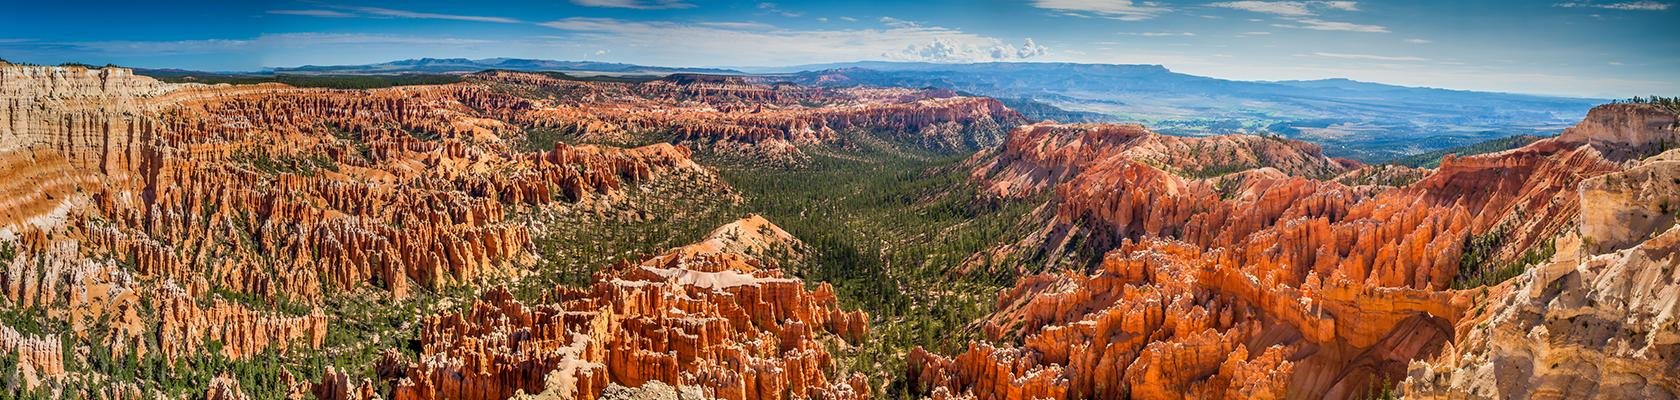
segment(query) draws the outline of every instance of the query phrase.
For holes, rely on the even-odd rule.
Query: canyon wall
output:
[[[1456,323],[1461,340],[1448,347],[1439,358],[1414,361],[1400,391],[1409,398],[1680,398],[1680,380],[1673,371],[1680,367],[1680,327],[1674,319],[1680,308],[1680,232],[1676,196],[1680,196],[1680,150],[1669,150],[1623,171],[1599,176],[1581,185],[1580,200],[1594,205],[1582,214],[1579,230],[1568,235],[1558,254],[1548,262],[1483,293],[1474,314]]]
[[[1251,144],[1215,160],[1247,160],[1234,167],[1217,167],[1177,148],[1164,157],[1142,144],[1155,135],[1139,127],[1104,125],[1037,125],[1018,128],[998,151],[976,156],[974,178],[997,196],[1026,197],[1048,192],[1043,229],[1021,242],[1029,249],[1065,249],[1075,243],[1106,252],[1091,268],[1025,277],[999,296],[996,313],[983,325],[991,340],[949,357],[917,350],[911,357],[907,378],[934,397],[1017,398],[1096,398],[1367,397],[1408,376],[1426,382],[1469,382],[1488,377],[1451,378],[1455,372],[1424,372],[1412,362],[1451,353],[1492,295],[1481,289],[1449,290],[1470,275],[1488,272],[1463,264],[1467,260],[1498,265],[1522,261],[1542,246],[1569,247],[1575,230],[1599,232],[1588,248],[1621,249],[1674,225],[1660,205],[1676,191],[1655,177],[1668,173],[1660,160],[1630,169],[1615,154],[1646,154],[1674,129],[1667,115],[1639,106],[1624,118],[1627,106],[1605,106],[1568,134],[1510,151],[1471,157],[1450,157],[1431,172],[1353,170],[1354,165],[1310,156],[1314,147],[1281,143],[1257,149],[1251,143],[1273,139],[1179,138],[1169,142],[1221,141]],[[1668,393],[1658,365],[1643,361],[1616,368],[1618,393]],[[1658,339],[1604,356],[1661,360],[1674,349]],[[1638,316],[1673,314],[1659,293],[1621,291],[1659,308]],[[1402,177],[1354,187],[1318,179],[1358,177],[1385,173]],[[1486,343],[1521,342],[1520,330]],[[1429,389],[1450,398],[1469,393],[1455,389]],[[1672,264],[1672,257],[1646,252],[1650,259]],[[1573,364],[1593,364],[1594,355],[1572,358]],[[1552,393],[1531,384],[1518,393]],[[1604,319],[1620,321],[1637,317],[1612,314]]]
[[[1025,120],[993,98],[961,96],[946,90],[891,88],[856,88],[832,89],[770,83],[740,77],[678,76],[638,83],[581,81],[538,74],[500,71],[469,75],[469,80],[494,88],[527,95],[538,99],[516,117],[522,123],[565,132],[582,140],[615,143],[643,141],[649,138],[683,144],[729,156],[775,161],[798,161],[807,157],[796,146],[829,142],[856,145],[845,132],[876,135],[934,150],[952,151],[985,148],[997,144],[1009,129]]]
[[[518,151],[511,143],[523,137],[524,129],[507,121],[526,101],[467,84],[366,90],[302,89],[273,84],[232,86],[161,83],[123,68],[0,66],[0,169],[8,178],[0,182],[0,241],[7,259],[0,260],[0,305],[75,331],[76,342],[46,351],[42,340],[8,330],[23,360],[39,375],[65,379],[62,364],[86,365],[92,357],[161,356],[167,365],[216,347],[229,359],[238,360],[270,350],[320,349],[333,324],[319,309],[329,294],[372,289],[400,302],[417,290],[433,290],[499,277],[518,276],[532,261],[529,227],[509,216],[520,208],[589,203],[675,170],[707,174],[681,145],[659,144],[632,149],[560,145],[537,152]]]

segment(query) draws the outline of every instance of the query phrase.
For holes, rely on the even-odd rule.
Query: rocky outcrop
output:
[[[8,375],[15,373],[24,389],[33,390],[41,386],[45,378],[61,375],[65,373],[65,365],[62,352],[62,342],[59,337],[50,335],[27,335],[19,332],[8,326],[0,325],[0,352],[0,356],[16,357],[17,363],[15,371],[2,371]]]
[[[1196,138],[1161,135],[1138,125],[1039,123],[1018,128],[1011,132],[1000,148],[978,154],[969,163],[976,166],[974,177],[994,195],[1009,197],[1023,197],[1044,191],[1091,168],[1128,162],[1145,164],[1174,174],[1190,178],[1209,178],[1248,170],[1271,168],[1292,176],[1330,177],[1357,166],[1355,161],[1327,158],[1318,146],[1299,141],[1248,135],[1230,135]]]
[[[1089,275],[1074,273],[1028,277],[1000,296],[997,313],[984,325],[994,341],[1019,338],[1019,348],[976,344],[951,359],[923,353],[911,357],[910,377],[915,383],[989,399],[1062,398],[1208,398],[1308,396],[1347,397],[1361,395],[1381,382],[1379,374],[1398,374],[1412,358],[1427,356],[1452,337],[1446,323],[1463,311],[1465,301],[1448,294],[1409,289],[1371,289],[1343,278],[1322,282],[1315,275],[1299,285],[1279,281],[1274,275],[1255,275],[1219,252],[1206,253],[1184,242],[1149,241],[1123,246],[1106,256],[1098,272]]]
[[[546,75],[503,71],[472,74],[468,79],[502,90],[531,94],[544,100],[519,109],[514,118],[529,125],[561,131],[588,141],[619,143],[640,141],[639,137],[650,136],[731,156],[786,161],[805,157],[794,145],[845,141],[845,131],[867,132],[937,150],[965,150],[994,146],[1011,127],[1025,120],[993,98],[959,96],[950,91],[891,88],[861,88],[833,89],[760,82],[753,78],[688,75],[639,83],[593,82],[555,78]]]
[[[1412,398],[1680,398],[1680,381],[1673,372],[1680,361],[1680,329],[1674,320],[1680,309],[1680,232],[1674,212],[1658,213],[1680,190],[1680,169],[1674,168],[1679,149],[1645,160],[1629,170],[1599,176],[1581,184],[1581,202],[1594,205],[1583,213],[1578,235],[1572,231],[1550,262],[1479,294],[1478,307],[1471,316],[1456,323],[1461,339],[1437,358],[1414,362],[1400,392]]]
[[[1556,140],[1567,143],[1588,145],[1597,149],[1608,158],[1617,161],[1636,160],[1680,145],[1680,117],[1673,111],[1653,104],[1624,103],[1604,105],[1592,109],[1580,123],[1565,130]]]
[[[1306,169],[1263,166],[1207,178],[1182,172],[1220,163],[1133,153],[1151,134],[1139,128],[1118,126],[1035,126],[1018,130],[998,155],[978,159],[975,177],[1003,197],[1051,191],[1047,227],[1023,242],[1051,250],[1080,245],[1107,253],[1092,270],[1025,277],[1000,296],[997,310],[984,327],[994,343],[978,343],[958,355],[913,354],[908,377],[933,395],[969,395],[984,399],[1039,398],[1097,398],[1363,397],[1407,376],[1408,362],[1431,359],[1467,334],[1463,324],[1479,313],[1480,290],[1445,290],[1465,273],[1464,255],[1475,242],[1478,260],[1512,260],[1554,239],[1566,243],[1576,222],[1606,240],[1591,240],[1590,248],[1617,249],[1674,225],[1659,204],[1676,191],[1656,177],[1671,173],[1663,160],[1628,169],[1603,154],[1651,143],[1648,138],[1667,134],[1667,123],[1624,123],[1644,131],[1606,135],[1589,144],[1567,135],[1505,152],[1444,160],[1441,167],[1400,185],[1368,184],[1368,177],[1411,172],[1359,172],[1341,177],[1363,185],[1356,187],[1298,176],[1332,177]],[[1616,382],[1638,382],[1665,369],[1645,364],[1627,368]],[[1666,360],[1659,349],[1638,354],[1631,350],[1615,355]],[[1489,343],[1522,342],[1520,330]],[[1591,132],[1591,120],[1571,132]],[[1499,391],[1523,396],[1547,391]],[[1447,390],[1445,398],[1471,393]]]
[[[1665,153],[1642,161],[1640,165],[1621,172],[1594,177],[1583,182],[1579,187],[1580,202],[1592,205],[1582,210],[1579,233],[1589,254],[1598,254],[1627,248],[1641,243],[1651,236],[1664,231],[1675,224],[1675,216],[1680,213],[1680,178],[1680,150],[1671,150]]]
[[[859,375],[835,379],[835,362],[823,343],[858,343],[867,332],[865,314],[840,310],[831,287],[823,283],[808,291],[800,280],[785,277],[755,254],[774,248],[800,249],[796,240],[761,217],[754,216],[719,228],[703,241],[604,275],[589,289],[557,288],[543,304],[526,305],[501,288],[484,293],[468,311],[429,317],[421,331],[422,357],[386,376],[396,384],[396,399],[466,398],[506,398],[522,392],[540,398],[598,398],[610,383],[633,388],[655,383],[680,387],[695,387],[710,397],[732,399],[800,397],[852,398],[866,396],[869,390]]]
[[[212,378],[204,398],[208,400],[248,400],[250,397],[245,394],[240,386],[239,381],[226,376],[220,376]]]
[[[74,329],[76,344],[52,347],[54,355],[70,347],[85,360],[93,347],[117,357],[161,355],[168,364],[216,348],[233,361],[272,350],[282,353],[320,348],[333,323],[319,309],[326,293],[374,289],[401,301],[413,293],[517,274],[532,261],[530,232],[524,221],[511,220],[510,209],[588,204],[678,169],[687,174],[709,174],[689,159],[689,149],[665,143],[631,149],[562,145],[536,152],[518,151],[512,143],[525,135],[515,115],[532,108],[529,100],[470,84],[363,90],[300,89],[276,84],[225,86],[163,84],[125,69],[0,65],[0,172],[11,179],[0,180],[0,240],[11,253],[0,264],[0,306],[37,313]],[[32,369],[63,379],[63,363],[29,355]],[[364,398],[369,389],[340,390],[352,398]],[[101,379],[72,373],[71,379]]]
[[[272,348],[284,353],[294,347],[319,348],[324,344],[329,320],[317,310],[306,316],[287,316],[253,311],[246,307],[217,299],[207,307],[202,307],[182,289],[166,286],[152,293],[152,305],[157,308],[159,349],[167,360],[173,361],[181,357],[199,353],[207,341],[219,344],[222,355],[230,359],[242,359]]]

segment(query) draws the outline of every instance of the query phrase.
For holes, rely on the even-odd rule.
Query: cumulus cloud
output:
[[[1424,44],[1433,43],[1433,41],[1425,39],[1417,38],[1409,38],[1404,41],[1408,43],[1419,44]]]
[[[1629,11],[1664,11],[1671,8],[1673,4],[1654,1],[1645,0],[1641,1],[1635,1],[1608,3],[1574,2],[1557,3],[1555,7],[1572,8],[1594,8]]]
[[[1058,11],[1068,15],[1081,16],[1093,16],[1128,21],[1137,21],[1150,19],[1171,10],[1154,2],[1135,2],[1128,0],[1033,0],[1033,7]]]
[[[1027,59],[1048,54],[1048,49],[1036,43],[1028,37],[1020,48],[995,39],[979,41],[962,41],[936,37],[930,43],[919,45],[909,45],[899,52],[881,54],[889,59],[913,61],[960,63],[971,62],[1011,61]]]
[[[1048,55],[1049,49],[1038,44],[1031,38],[1026,38],[1023,45],[1016,54],[1018,58],[1024,59]]]
[[[680,0],[570,0],[573,4],[582,6],[595,7],[638,9],[667,9],[690,8],[695,6]]]

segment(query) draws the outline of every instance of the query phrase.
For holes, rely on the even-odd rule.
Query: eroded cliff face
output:
[[[1443,347],[1465,336],[1464,324],[1487,297],[1481,290],[1447,290],[1463,274],[1484,272],[1461,269],[1469,242],[1491,260],[1513,260],[1545,243],[1564,242],[1577,225],[1629,226],[1621,220],[1661,221],[1654,207],[1671,189],[1649,182],[1629,183],[1625,176],[1656,177],[1663,166],[1628,169],[1603,154],[1657,143],[1647,138],[1669,134],[1672,123],[1624,123],[1641,131],[1610,134],[1590,143],[1567,135],[1503,153],[1448,159],[1434,172],[1354,172],[1341,178],[1380,174],[1407,174],[1402,185],[1364,184],[1357,187],[1312,179],[1340,175],[1346,165],[1290,161],[1316,158],[1276,157],[1277,149],[1302,148],[1283,144],[1250,154],[1275,154],[1255,159],[1281,163],[1207,177],[1183,172],[1209,168],[1193,158],[1155,157],[1130,144],[1152,136],[1141,128],[1117,126],[1032,126],[1017,130],[999,153],[980,159],[974,177],[1003,197],[1050,191],[1044,230],[1023,242],[1050,251],[1078,242],[1107,252],[1091,270],[1024,277],[998,298],[998,310],[984,326],[992,340],[950,357],[917,351],[911,358],[908,377],[936,397],[1017,398],[1101,398],[1362,397],[1405,378],[1409,362],[1432,359]],[[1610,248],[1652,230],[1611,235],[1595,245]],[[1638,205],[1596,204],[1611,199],[1642,199]],[[1630,368],[1649,376],[1662,370],[1646,364]],[[1673,223],[1650,222],[1642,225],[1661,230]],[[1646,300],[1672,308],[1660,295]]]
[[[1680,380],[1674,372],[1680,365],[1680,327],[1674,319],[1680,314],[1680,227],[1676,227],[1676,197],[1680,195],[1680,150],[1671,150],[1622,171],[1596,177],[1580,185],[1581,202],[1592,204],[1582,215],[1578,230],[1568,234],[1557,255],[1545,264],[1479,294],[1478,308],[1456,324],[1461,340],[1448,347],[1439,358],[1414,361],[1400,391],[1409,398],[1680,398]]]
[[[72,351],[33,351],[56,339],[9,334],[29,368],[44,375],[60,374],[69,356],[85,366],[90,358],[160,355],[167,363],[214,348],[233,361],[266,351],[320,348],[332,324],[319,310],[326,293],[374,289],[400,301],[413,293],[499,277],[518,276],[532,260],[529,227],[509,216],[517,208],[588,204],[676,170],[705,175],[685,147],[660,144],[631,149],[559,145],[541,152],[519,152],[510,144],[523,130],[507,121],[524,101],[473,84],[365,90],[298,89],[281,85],[217,86],[164,84],[120,68],[0,66],[0,169],[8,179],[0,180],[0,243],[11,253],[0,264],[0,304],[75,332]]]
[[[859,145],[857,136],[843,134],[865,132],[935,150],[970,150],[995,146],[1009,129],[1025,120],[992,98],[960,96],[950,91],[895,88],[863,88],[829,89],[760,82],[740,77],[679,76],[639,83],[589,82],[559,79],[540,74],[512,72],[489,72],[470,75],[468,79],[495,88],[538,98],[515,116],[520,122],[563,132],[587,141],[634,142],[650,137],[713,151],[725,156],[753,158],[776,162],[798,162],[806,157],[797,145],[824,143]]]
[[[706,397],[732,399],[811,398],[867,398],[869,389],[861,373],[841,374],[825,344],[842,346],[859,345],[867,333],[867,317],[862,311],[841,311],[831,287],[822,283],[809,290],[800,280],[783,276],[773,262],[754,254],[798,254],[804,245],[763,218],[754,216],[719,228],[701,242],[602,274],[589,289],[558,288],[539,304],[522,304],[502,288],[486,292],[467,311],[426,318],[420,339],[424,349],[418,361],[406,362],[389,357],[381,373],[396,383],[395,399],[502,399],[522,393],[537,398],[597,398],[610,385],[637,388],[654,383],[699,391]]]
[[[1089,169],[1129,162],[1141,163],[1178,175],[1195,178],[1220,176],[1243,171],[1270,168],[1286,175],[1312,177],[1329,177],[1358,166],[1357,162],[1326,157],[1318,146],[1304,142],[1249,135],[1228,135],[1198,138],[1161,135],[1138,125],[1039,123],[1018,128],[1011,132],[1001,147],[977,154],[971,163],[978,165],[973,176],[983,182],[990,193],[1007,197],[1023,197],[1044,191]]]

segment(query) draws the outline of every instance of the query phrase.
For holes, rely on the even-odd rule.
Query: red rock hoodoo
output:
[[[823,283],[808,291],[800,280],[783,277],[772,263],[749,254],[794,254],[802,244],[756,215],[718,229],[704,241],[598,276],[597,283],[586,289],[558,288],[539,304],[526,305],[501,288],[486,292],[466,311],[429,317],[422,328],[422,358],[392,372],[388,378],[397,381],[395,399],[503,399],[518,393],[553,395],[568,398],[596,398],[608,384],[636,387],[655,381],[678,387],[696,387],[708,396],[729,399],[802,398],[867,398],[869,390],[861,374],[839,375],[824,342],[859,344],[867,332],[867,317],[860,311],[841,311],[831,287]]]
[[[1621,168],[1602,154],[1625,142],[1585,142],[1566,135],[1507,152],[1445,160],[1440,168],[1399,187],[1377,185],[1352,188],[1328,180],[1356,165],[1322,157],[1313,146],[1275,139],[1237,136],[1167,140],[1136,126],[1040,124],[1017,129],[998,151],[976,157],[974,177],[1000,196],[1024,196],[1051,190],[1045,228],[1023,242],[1052,252],[1078,242],[1108,252],[1090,272],[1075,271],[1027,277],[999,297],[998,310],[984,326],[996,344],[974,343],[967,351],[950,357],[919,352],[911,357],[909,378],[936,397],[971,396],[984,399],[1101,398],[1361,397],[1403,378],[1409,362],[1430,358],[1460,335],[1454,328],[1471,310],[1475,292],[1446,290],[1459,275],[1466,239],[1498,231],[1501,239],[1491,250],[1495,259],[1508,260],[1566,233],[1582,213],[1576,189],[1583,181]]]

